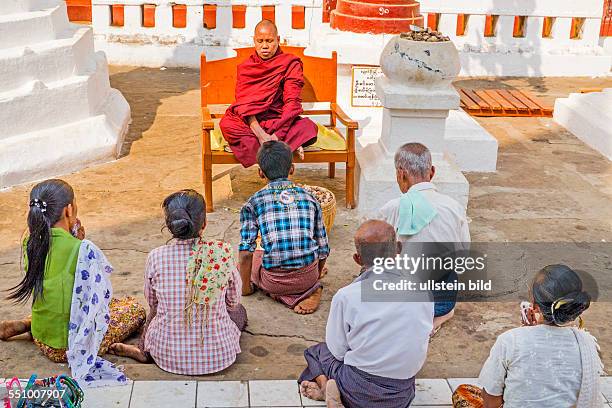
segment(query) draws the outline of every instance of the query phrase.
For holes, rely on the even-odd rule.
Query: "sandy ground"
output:
[[[80,213],[89,237],[102,248],[116,268],[113,283],[116,295],[133,295],[142,300],[142,275],[148,250],[167,242],[168,234],[162,230],[161,201],[170,193],[182,188],[202,189],[200,155],[199,77],[197,71],[173,69],[164,70],[111,66],[111,84],[122,91],[131,105],[133,119],[123,157],[115,162],[92,167],[75,174],[63,176],[76,190]],[[553,241],[596,242],[612,240],[612,168],[607,160],[547,118],[483,118],[478,119],[499,141],[498,172],[466,174],[471,184],[468,213],[473,241]],[[250,324],[241,341],[242,352],[234,365],[213,378],[234,379],[270,379],[295,378],[304,366],[302,352],[307,346],[322,340],[331,297],[337,289],[350,282],[359,270],[351,261],[353,250],[352,237],[358,223],[355,212],[343,208],[343,171],[338,171],[336,180],[327,179],[324,167],[317,169],[298,169],[296,177],[299,181],[321,185],[334,191],[341,203],[330,239],[333,252],[329,260],[330,273],[324,280],[323,302],[319,312],[309,316],[300,316],[259,294],[243,299],[249,314]],[[517,304],[502,303],[465,303],[458,306],[456,316],[431,343],[428,360],[419,377],[476,377],[497,335],[518,324]],[[19,243],[24,230],[30,184],[0,192],[0,275],[0,290],[7,290],[20,280]],[[238,211],[245,199],[262,186],[255,170],[238,168],[230,172],[233,196],[229,197],[229,176],[215,182],[217,211],[209,216],[206,235],[236,243],[239,236]],[[44,358],[26,337],[0,344],[0,377],[36,373],[45,375],[67,370],[66,365],[55,365]],[[544,79],[461,79],[458,85],[511,86],[530,89],[550,102],[582,87],[612,86],[611,79],[548,78]],[[611,304],[598,302],[586,314],[587,325],[599,339],[605,364],[612,364],[612,330],[608,327]],[[128,375],[135,379],[160,379],[178,377],[163,372],[154,365],[142,365],[107,355],[110,360],[124,364]],[[28,307],[0,299],[0,318],[18,318],[28,314]]]

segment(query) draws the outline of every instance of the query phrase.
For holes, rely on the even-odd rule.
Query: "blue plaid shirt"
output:
[[[312,264],[316,259],[326,259],[330,252],[327,235],[322,219],[322,212],[319,202],[310,194],[287,179],[278,179],[271,182],[263,189],[254,194],[242,208],[240,216],[241,228],[241,240],[239,246],[240,251],[255,251],[258,232],[262,233],[261,245],[264,250],[263,267],[267,269],[276,268],[296,269]]]

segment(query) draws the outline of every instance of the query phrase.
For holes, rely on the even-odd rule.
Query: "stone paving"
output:
[[[172,405],[183,408],[235,408],[258,407],[321,407],[326,405],[322,402],[311,400],[300,395],[297,383],[293,380],[212,381],[136,381],[126,386],[92,389],[86,390],[84,408],[166,408]],[[451,393],[460,384],[478,384],[476,378],[449,378],[447,379],[417,379],[416,384],[416,396],[411,407],[416,408],[422,407],[437,408],[451,408]],[[612,408],[612,377],[602,377],[602,390],[604,397],[603,408]]]
[[[80,172],[60,176],[75,187],[80,214],[89,238],[102,248],[114,267],[113,288],[117,296],[131,295],[144,303],[142,277],[148,251],[168,241],[167,231],[160,230],[163,222],[160,205],[165,196],[181,188],[202,189],[200,152],[199,71],[184,69],[156,69],[132,67],[110,67],[112,85],[123,92],[132,107],[132,121],[122,157],[114,162],[91,167]],[[612,242],[612,166],[606,158],[589,148],[549,118],[477,118],[500,143],[497,173],[466,173],[470,183],[469,219],[473,242]],[[300,316],[259,293],[242,299],[249,314],[249,326],[240,341],[242,350],[234,365],[219,373],[189,380],[295,380],[304,368],[303,349],[324,339],[325,325],[332,296],[341,287],[351,282],[360,269],[351,261],[354,250],[352,237],[359,222],[355,211],[344,209],[344,170],[338,169],[336,179],[327,179],[327,165],[319,168],[299,166],[295,176],[296,181],[326,187],[335,193],[340,204],[330,239],[332,251],[329,261],[330,273],[322,280],[325,288],[320,309],[312,315]],[[431,342],[426,363],[418,378],[448,378],[477,376],[497,336],[520,323],[518,303],[460,303],[455,316]],[[28,194],[32,183],[0,192],[0,311],[3,319],[18,319],[30,314],[29,306],[10,303],[3,293],[21,280],[21,245],[27,212]],[[263,186],[255,168],[243,169],[239,167],[225,172],[214,183],[217,211],[209,215],[206,236],[231,242],[236,247],[239,237],[239,209],[249,196]],[[550,103],[582,87],[612,87],[612,78],[503,78],[485,79],[459,78],[455,85],[462,87],[513,87],[530,90],[538,97]],[[56,364],[45,358],[26,335],[0,345],[0,377],[27,377],[35,370],[41,377],[69,371],[66,365]],[[589,331],[598,338],[605,366],[612,366],[612,327],[609,323],[612,303],[597,301],[584,315]],[[169,374],[151,364],[142,364],[107,354],[106,359],[124,367],[128,376],[134,380],[172,380],[185,381],[185,377]]]

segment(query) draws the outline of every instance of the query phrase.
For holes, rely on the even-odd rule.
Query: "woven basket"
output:
[[[322,212],[322,216],[326,231],[329,234],[333,226],[337,210],[337,206],[335,196],[331,191],[325,188],[318,186],[302,185],[301,187],[312,194],[318,199],[317,193],[327,193],[331,195],[331,200],[327,201],[325,204],[321,203]]]

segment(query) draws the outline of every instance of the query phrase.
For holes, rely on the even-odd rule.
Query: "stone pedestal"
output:
[[[458,54],[452,42],[426,43],[402,39],[397,35],[391,39],[381,54],[381,65],[384,75],[376,80],[376,90],[383,106],[382,133],[379,142],[358,150],[359,178],[358,196],[360,213],[367,216],[390,200],[399,196],[400,192],[396,182],[394,159],[394,155],[398,148],[407,142],[420,142],[431,150],[433,163],[437,170],[434,180],[440,191],[451,196],[463,205],[467,207],[469,184],[458,168],[451,156],[445,153],[446,140],[445,139],[447,118],[451,109],[455,109],[459,103],[459,96],[450,83],[460,70]]]

